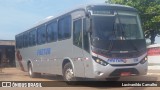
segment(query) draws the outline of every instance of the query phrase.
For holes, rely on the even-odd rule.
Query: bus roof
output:
[[[118,9],[128,10],[133,11],[138,11],[134,8],[129,6],[117,4],[110,4],[105,3],[101,4],[96,4],[82,5],[77,7],[77,8],[69,10],[55,16],[51,16],[47,17],[44,19],[36,23],[34,23],[36,24],[31,27],[25,30],[28,30],[26,31],[30,30],[36,27],[46,23],[52,20],[67,14],[70,13],[74,12],[75,11],[82,10],[86,11],[88,7],[103,6],[105,6],[109,9],[117,10]],[[23,32],[16,35],[16,36],[21,34],[25,32],[27,32],[25,31]]]
[[[79,6],[75,9],[72,9],[64,12],[55,16],[53,16],[50,18],[47,17],[41,21],[36,24],[35,27],[47,22],[48,21],[52,20],[53,19],[58,17],[67,13],[69,13],[79,10],[85,10],[88,8],[86,7],[95,6],[105,6],[110,7],[114,9],[121,8],[125,8],[129,10],[138,11],[134,8],[129,6],[117,4],[92,4],[90,5],[83,5]],[[50,16],[49,15],[49,17],[50,17]]]

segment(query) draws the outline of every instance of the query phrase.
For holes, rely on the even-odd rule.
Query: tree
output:
[[[155,37],[160,35],[160,0],[107,0],[106,3],[119,4],[121,4],[131,6],[137,9],[139,12],[141,19],[142,23],[142,27],[144,31],[145,35],[145,37],[150,39],[151,40],[151,44],[154,44],[155,40]]]

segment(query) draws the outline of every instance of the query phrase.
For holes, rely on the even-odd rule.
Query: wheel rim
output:
[[[72,81],[72,80],[74,76],[73,69],[69,68],[68,68],[65,73],[66,79],[68,81]]]

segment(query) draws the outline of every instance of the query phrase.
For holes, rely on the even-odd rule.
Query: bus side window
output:
[[[19,35],[17,36],[16,37],[16,48],[21,48],[20,44],[21,42],[20,35]]]
[[[28,38],[29,34],[30,33],[26,32],[22,35],[25,35],[23,37],[24,43],[25,44],[22,46],[27,47],[29,46],[29,36]]]
[[[83,38],[84,50],[88,52],[89,52],[89,39],[86,25],[86,19],[83,19]]]
[[[67,39],[71,37],[71,16],[69,16],[59,19],[58,26],[58,39],[61,40]]]
[[[45,26],[42,26],[38,28],[38,36],[37,40],[38,42],[36,43],[40,44],[44,44],[46,41],[46,31]]]
[[[16,48],[19,48],[19,43],[17,35],[15,38],[16,42],[15,46],[16,44]]]
[[[47,25],[47,40],[48,42],[57,41],[58,37],[57,24],[57,22],[53,22]]]
[[[73,27],[73,44],[81,48],[82,48],[82,19],[80,19],[75,21],[74,20]]]
[[[19,45],[20,43],[20,48],[23,48],[23,35],[24,34],[20,35],[19,39],[20,38],[19,40],[20,42]]]
[[[29,42],[30,46],[32,46],[36,45],[37,39],[37,33],[36,29],[32,29],[34,30],[30,31],[29,36],[29,40],[30,44]]]

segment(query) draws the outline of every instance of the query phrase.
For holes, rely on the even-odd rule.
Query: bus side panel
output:
[[[68,40],[58,41],[57,45],[58,46],[53,49],[55,49],[55,53],[54,54],[56,58],[55,62],[56,62],[57,71],[56,74],[61,75],[62,75],[62,69],[63,71],[62,66],[63,60],[67,58],[65,57],[72,58],[73,57],[72,42],[72,40],[70,39],[66,39]]]
[[[57,61],[56,52],[57,54],[56,50],[57,46],[57,42],[51,42],[53,43],[49,43],[37,46],[37,48],[35,49],[33,48],[32,50],[36,51],[32,54],[36,54],[34,55],[36,56],[31,58],[35,60],[31,60],[33,61],[34,71],[37,72],[52,74],[56,74],[57,72],[57,64],[56,59]]]
[[[93,61],[91,55],[92,54],[87,53],[89,52],[83,51],[84,53],[84,58],[87,60],[84,61],[85,73],[85,77],[90,78],[94,78],[94,70]]]

